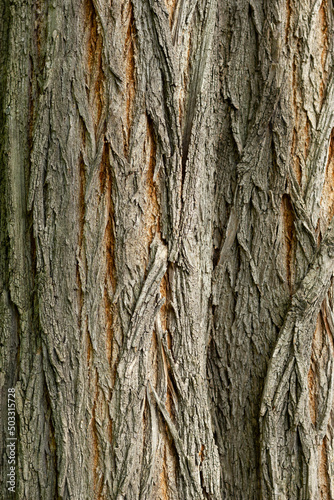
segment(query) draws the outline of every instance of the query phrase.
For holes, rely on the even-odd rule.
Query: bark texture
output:
[[[0,37],[0,386],[1,390],[0,429],[1,498],[83,500],[304,499],[334,500],[334,308],[333,284],[334,258],[334,137],[333,4],[327,0],[1,0]],[[16,387],[17,431],[16,494],[7,492],[7,388]]]

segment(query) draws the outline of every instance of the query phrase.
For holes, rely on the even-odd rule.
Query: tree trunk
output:
[[[238,499],[334,499],[334,314],[332,277],[334,268],[334,136],[333,6],[329,0],[50,0],[1,0],[0,101],[0,276],[1,498],[149,500]],[[15,438],[9,439],[9,403],[15,388]],[[15,492],[9,489],[11,448],[15,456]]]

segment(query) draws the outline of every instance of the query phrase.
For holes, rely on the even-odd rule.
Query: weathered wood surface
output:
[[[1,102],[0,175],[0,276],[1,498],[6,498],[6,450],[7,388],[15,386],[17,403],[17,486],[16,499],[168,499],[172,500],[215,499],[334,499],[333,335],[334,331],[332,278],[334,265],[334,127],[333,7],[329,0],[107,0],[1,0],[0,37],[0,98]]]

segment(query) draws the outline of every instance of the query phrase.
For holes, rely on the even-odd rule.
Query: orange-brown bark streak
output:
[[[323,366],[324,362],[321,360],[321,356],[323,349],[323,336],[327,334],[324,321],[321,320],[321,316],[319,315],[313,339],[311,364],[308,376],[309,394],[309,404],[311,420],[314,425],[316,425],[319,411],[318,410],[318,396],[320,393],[320,382],[319,371],[324,370],[327,363]],[[326,436],[319,448],[318,480],[319,484],[319,498],[323,500],[328,500],[331,498],[329,488],[328,466],[326,448],[325,444]]]
[[[319,455],[319,466],[318,470],[319,484],[319,490],[320,500],[331,500],[330,487],[330,481],[328,471],[328,459],[326,445],[326,436],[320,446]]]
[[[165,3],[169,13],[169,21],[170,27],[171,29],[174,20],[174,16],[176,7],[178,0],[165,0]]]
[[[126,100],[126,129],[123,130],[124,138],[124,154],[128,159],[129,153],[129,146],[131,126],[133,117],[133,106],[136,89],[135,80],[135,70],[134,47],[135,28],[134,21],[132,3],[129,1],[127,15],[128,25],[124,48],[126,65],[126,82],[125,86]]]
[[[164,331],[167,331],[167,304],[168,296],[167,298],[168,292],[168,285],[167,272],[163,277],[161,282],[160,289],[160,293],[162,297],[163,297],[165,301],[161,308],[160,313],[161,324]],[[169,338],[167,342],[170,342]],[[170,344],[168,346],[170,349]]]
[[[161,457],[159,463],[159,467],[157,479],[157,485],[154,489],[152,498],[159,500],[170,500],[173,496],[172,489],[176,484],[176,472],[177,468],[176,459],[177,454],[173,443],[168,434],[167,428],[162,431],[162,436],[164,441],[164,445],[162,447]]]
[[[155,233],[160,233],[160,211],[154,179],[154,173],[156,161],[156,140],[154,134],[153,126],[150,120],[147,120],[147,140],[146,145],[144,142],[144,156],[146,156],[146,147],[148,147],[149,153],[149,157],[147,175],[147,192],[146,199],[147,203],[145,209],[145,232],[148,236],[148,248],[154,237]]]
[[[293,292],[294,279],[293,272],[295,245],[295,235],[294,222],[295,218],[289,195],[285,194],[282,199],[282,210],[283,222],[284,238],[285,254],[286,264],[287,280],[290,292],[291,295]]]
[[[292,11],[291,0],[287,0],[286,5],[286,18],[287,18],[285,34],[285,41],[287,46],[288,46],[290,30],[290,26],[291,18]]]
[[[103,39],[99,29],[97,15],[92,0],[85,0],[83,10],[86,50],[86,88],[89,108],[88,112],[92,118],[93,122],[97,147],[105,140],[102,134],[105,129],[104,119],[105,99],[105,80],[102,55],[103,47]],[[103,420],[104,411],[107,406],[103,393],[99,387],[95,356],[88,329],[88,320],[84,317],[87,342],[87,375],[89,391],[93,396],[89,434],[92,448],[92,470],[94,494],[94,499],[101,500],[105,498],[103,491],[103,471],[101,467],[102,460],[100,455],[101,451],[98,423]],[[104,142],[99,175],[99,185],[98,200],[100,204],[107,203],[106,210],[107,223],[105,232],[106,268],[107,279],[114,285],[115,276],[114,267],[114,243],[112,226],[113,214],[111,195],[111,181],[108,145]],[[110,298],[105,287],[103,298],[103,306],[105,310],[106,346],[106,355],[111,365],[112,359],[112,310]],[[82,222],[80,226],[79,244],[81,253],[84,253],[83,242],[84,235]],[[84,151],[89,146],[90,142],[86,141],[86,133],[85,131],[83,142]],[[82,178],[83,192],[82,200],[84,199],[85,179]],[[111,423],[107,420],[105,424],[111,432]],[[83,204],[81,219],[84,220],[85,208]]]
[[[95,368],[93,366],[93,348],[87,327],[87,358],[88,378],[90,390],[94,389],[94,397],[91,420],[90,423],[90,435],[92,446],[92,456],[93,460],[92,466],[93,480],[94,492],[97,492],[98,484],[98,471],[99,455],[98,436],[96,424],[96,409],[98,393],[97,380],[97,376]],[[100,500],[100,494],[95,499]]]
[[[329,464],[328,459],[327,449],[326,447],[327,437],[325,436],[319,450],[319,466],[318,470],[319,484],[320,500],[329,500],[332,498],[330,492]],[[331,330],[327,317],[325,303],[324,301],[321,311],[321,315],[324,327],[323,331],[323,335],[327,335],[329,342],[328,356],[333,356],[334,352],[334,344],[333,333]]]
[[[107,222],[105,231],[104,242],[106,252],[106,275],[104,293],[104,302],[106,322],[106,351],[109,364],[112,368],[113,321],[113,305],[110,296],[110,292],[114,293],[116,288],[115,248],[114,221],[114,211],[112,197],[112,183],[110,167],[110,159],[106,142],[104,145],[100,170],[100,189],[101,195],[104,194],[104,199],[106,204]],[[108,287],[113,289],[108,293]]]
[[[331,133],[328,155],[328,161],[327,159],[325,178],[320,205],[321,205],[322,215],[326,221],[327,225],[328,225],[332,218],[334,214],[334,128]]]
[[[312,356],[311,362],[311,366],[308,375],[309,397],[309,404],[310,414],[311,420],[314,426],[316,423],[317,417],[317,413],[316,411],[317,407],[316,400],[316,366],[314,358]]]
[[[199,456],[202,463],[203,462],[205,458],[205,446],[202,444],[201,448],[199,452]]]
[[[300,60],[300,56],[298,52],[300,50],[299,43],[297,43],[297,53],[293,55],[292,72],[292,86],[293,100],[294,122],[295,123],[293,133],[291,154],[293,162],[293,167],[297,181],[301,184],[303,180],[303,166],[305,163],[310,150],[311,132],[311,125],[308,117],[302,105],[303,102],[301,79],[299,72]]]
[[[298,140],[298,134],[299,112],[297,102],[298,102],[297,95],[298,82],[297,81],[297,58],[295,54],[293,58],[292,69],[292,79],[293,101],[293,106],[295,118],[295,127],[293,131],[292,148],[291,153],[293,160],[293,165],[296,178],[299,184],[301,184],[302,178],[302,172],[301,168],[299,155],[297,154]]]
[[[156,139],[153,126],[151,121],[147,116],[147,135],[143,147],[143,155],[145,163],[144,177],[146,184],[145,203],[143,211],[143,222],[142,235],[145,246],[147,249],[147,259],[150,246],[156,234],[162,239],[160,227],[160,207],[158,198],[157,185],[154,176],[156,164]],[[161,447],[155,470],[156,485],[153,492],[153,497],[159,499],[164,500],[170,497],[170,489],[169,484],[170,480],[175,481],[176,464],[174,462],[175,451],[170,442],[167,429],[163,429],[162,434],[164,443]],[[160,286],[160,295],[166,299],[159,313],[162,328],[164,332],[167,332],[167,339],[168,347],[171,348],[171,339],[168,329],[168,313],[169,295],[168,270],[163,277]],[[152,385],[156,387],[158,383],[158,376],[162,374],[158,364],[159,357],[158,352],[158,344],[156,331],[153,330],[149,362],[151,375],[150,377]],[[167,395],[166,408],[173,419],[174,417],[174,405],[171,390],[171,380],[168,373]]]
[[[114,384],[117,364],[116,355],[113,355],[114,347],[113,341],[114,337],[113,325],[116,305],[112,303],[110,292],[114,293],[116,289],[115,243],[114,218],[114,210],[112,194],[112,177],[109,151],[109,147],[105,142],[104,146],[100,170],[100,192],[106,204],[107,221],[104,238],[106,261],[106,275],[104,289],[104,299],[106,338],[106,353],[111,372],[111,383]],[[108,426],[108,437],[110,444],[112,441],[112,422],[108,414],[108,418],[103,417],[99,418]],[[101,480],[100,490],[102,495],[103,481]]]
[[[316,426],[319,415],[319,408],[320,380],[320,371],[325,369],[327,365],[327,356],[323,356],[326,351],[325,345],[326,345],[324,336],[328,335],[325,312],[319,314],[313,338],[312,347],[312,354],[310,367],[308,375],[309,397],[309,406],[311,421]],[[324,500],[328,500],[331,498],[330,494],[328,470],[328,461],[326,449],[326,436],[319,447],[318,479],[319,489],[319,499]],[[331,346],[328,354],[332,357],[332,346]],[[332,341],[329,342],[332,345]]]
[[[102,66],[102,37],[98,30],[96,14],[93,4],[91,0],[87,0],[85,3],[85,28],[87,43],[87,90],[89,101],[91,115],[93,116],[95,131],[96,131],[100,121],[104,104],[104,83],[105,79]]]
[[[159,485],[158,496],[159,500],[169,500],[168,491],[168,478],[167,473],[166,452],[166,447],[164,450],[162,468],[159,478]]]
[[[323,101],[328,78],[328,72],[326,68],[326,64],[329,44],[328,23],[328,4],[327,0],[323,0],[319,12],[319,28],[317,32],[319,40],[318,41],[320,48],[319,52],[320,56],[320,60],[322,72],[319,91],[320,97],[320,105],[322,105]]]

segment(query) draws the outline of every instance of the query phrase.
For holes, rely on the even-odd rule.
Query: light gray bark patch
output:
[[[292,426],[291,432],[298,433],[300,438],[307,472],[306,491],[310,498],[316,498],[318,494],[317,473],[317,445],[323,440],[323,428],[327,429],[327,422],[323,422],[323,418],[318,422],[318,426],[314,429],[311,422],[308,399],[309,393],[307,378],[310,365],[312,339],[316,321],[322,303],[328,290],[333,271],[333,237],[334,233],[332,222],[309,270],[293,298],[292,303],[284,323],[269,365],[262,399],[261,414],[262,465],[265,469],[263,474],[270,486],[269,494],[273,496],[281,494],[286,495],[288,491],[284,476],[281,476],[277,465],[280,461],[280,448],[286,446],[286,442],[280,443],[276,438],[288,411]],[[295,387],[295,395],[291,394],[291,379]],[[331,382],[328,394],[329,402],[332,398]],[[325,415],[330,416],[325,409]],[[265,491],[269,486],[264,485]]]
[[[115,473],[113,480],[113,497],[121,499],[130,494],[136,499],[141,491],[146,490],[149,498],[150,492],[152,470],[157,443],[156,436],[156,418],[149,395],[146,391],[147,387],[147,363],[155,317],[163,303],[159,296],[159,291],[161,280],[166,270],[167,262],[167,248],[156,238],[151,245],[150,261],[148,275],[144,282],[131,318],[128,331],[124,337],[123,347],[120,353],[115,384],[113,392],[112,406],[113,434],[116,438],[113,444]],[[151,428],[152,432],[145,443],[146,452],[152,443],[153,448],[150,455],[152,461],[148,462],[145,470],[146,482],[141,482],[141,462],[147,460],[143,447],[144,443],[140,438],[143,431],[143,414],[147,403],[150,409]]]

